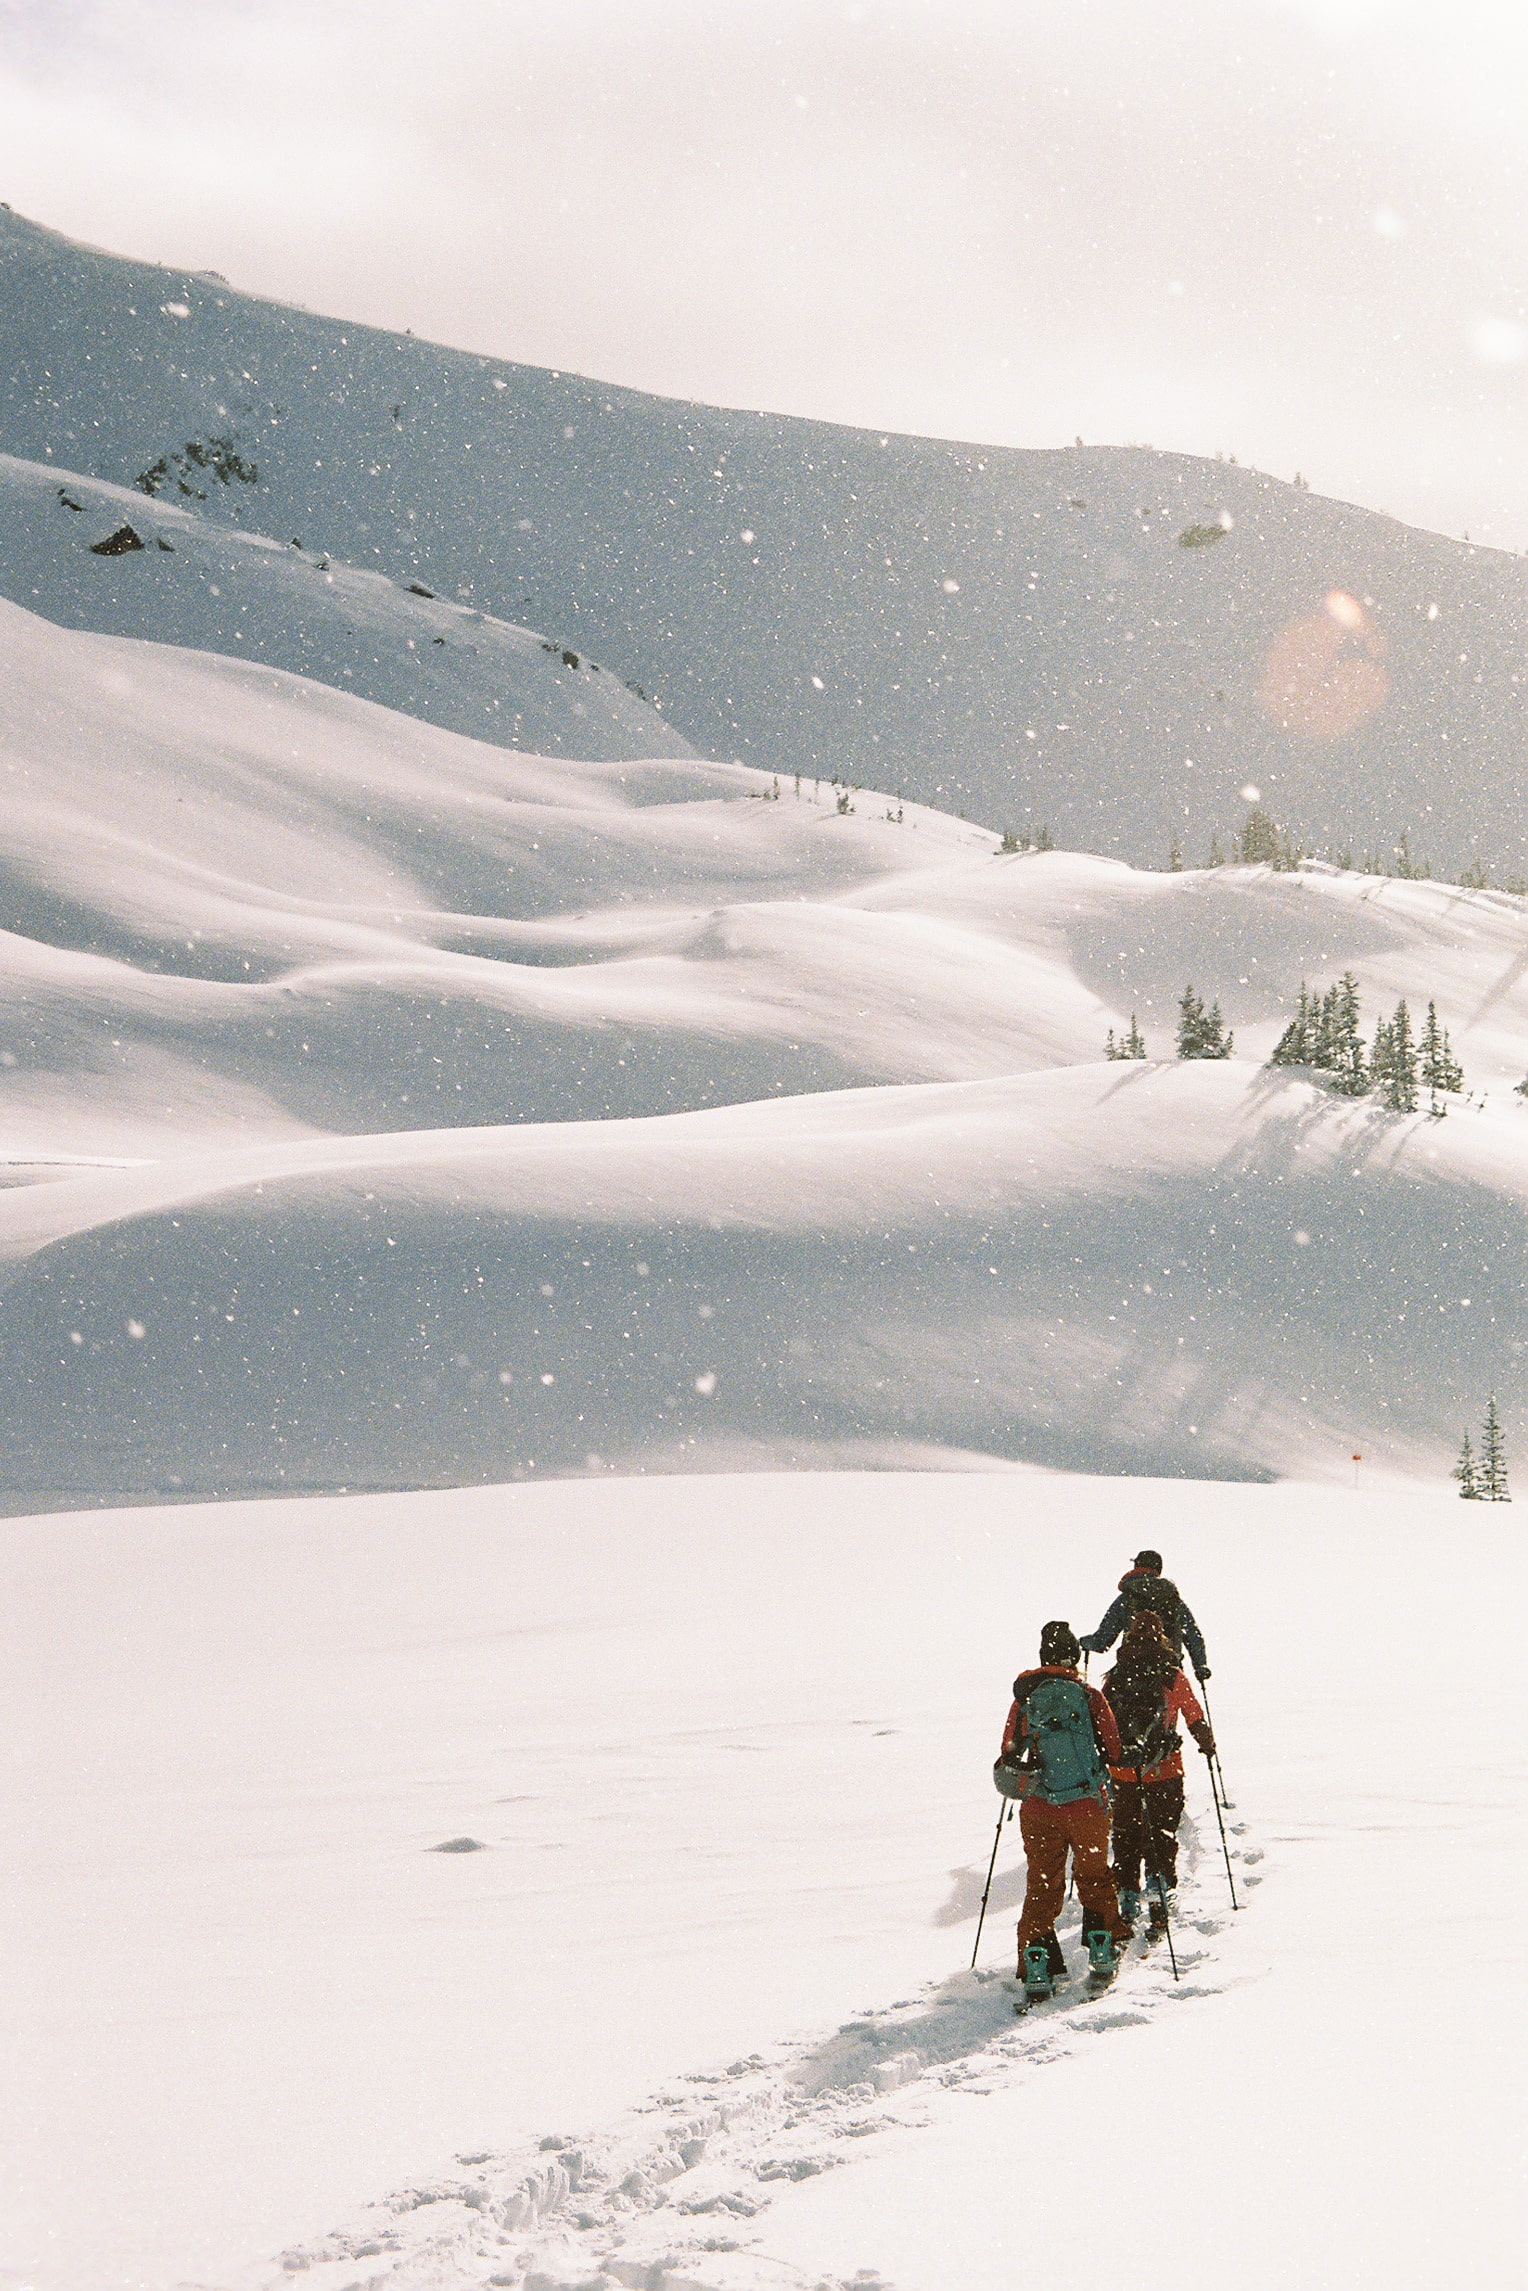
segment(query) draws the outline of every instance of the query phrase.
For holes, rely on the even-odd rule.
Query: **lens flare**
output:
[[[1389,674],[1384,666],[1385,640],[1360,601],[1342,589],[1329,590],[1319,610],[1292,621],[1275,636],[1267,651],[1257,697],[1260,708],[1282,729],[1328,743],[1347,736],[1371,718],[1381,708],[1389,692]]]

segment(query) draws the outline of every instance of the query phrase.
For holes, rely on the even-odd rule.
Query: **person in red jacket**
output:
[[[1144,1874],[1154,1924],[1165,1916],[1166,1897],[1177,1881],[1177,1832],[1184,1808],[1183,1763],[1177,1725],[1182,1718],[1206,1759],[1214,1755],[1214,1739],[1205,1715],[1181,1668],[1168,1631],[1156,1614],[1147,1609],[1131,1618],[1116,1662],[1104,1681],[1104,1693],[1120,1738],[1120,1755],[1110,1763],[1114,1788],[1113,1873],[1123,1913],[1132,1920],[1138,1911]]]
[[[1068,1853],[1083,1911],[1083,1927],[1094,1975],[1109,1978],[1132,1929],[1121,1915],[1109,1862],[1110,1810],[1107,1768],[1123,1759],[1113,1715],[1104,1696],[1081,1681],[1077,1668],[1081,1647],[1068,1622],[1053,1621],[1041,1633],[1039,1665],[1017,1677],[998,1765],[1017,1783],[1010,1793],[1021,1795],[1020,1825],[1027,1863],[1026,1895],[1018,1928],[1019,1971],[1027,1996],[1047,1996],[1055,1963],[1054,1924],[1063,1904]]]

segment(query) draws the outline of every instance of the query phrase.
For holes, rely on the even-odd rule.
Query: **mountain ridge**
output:
[[[1019,452],[657,400],[618,386],[445,348],[242,296],[218,279],[92,253],[9,214],[0,216],[0,445],[32,463],[84,462],[86,474],[193,499],[204,517],[263,529],[537,627],[654,696],[681,738],[705,754],[873,786],[1141,863],[1164,864],[1173,837],[1194,857],[1244,814],[1246,785],[1311,846],[1386,854],[1401,834],[1440,867],[1528,873],[1528,803],[1521,784],[1528,720],[1522,661],[1528,570],[1518,559],[1426,534],[1238,467],[1126,447]]]

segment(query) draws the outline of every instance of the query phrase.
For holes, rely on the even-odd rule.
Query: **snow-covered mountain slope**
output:
[[[1231,1064],[1080,1066],[995,1082],[856,1091],[629,1122],[322,1140],[75,1174],[0,1195],[0,1245],[12,1259],[0,1316],[0,1366],[17,1403],[5,1427],[0,1478],[19,1500],[82,1500],[93,1493],[417,1485],[594,1470],[890,1453],[898,1440],[1082,1469],[1255,1476],[1344,1472],[1355,1448],[1386,1473],[1442,1473],[1493,1388],[1515,1434],[1528,1394],[1523,1223],[1528,1203],[1528,1110],[1519,1099],[1432,1122],[1333,1099],[1312,1082]]]
[[[1395,1471],[1439,1469],[1490,1388],[1513,1410],[1524,1396],[1521,1223],[1528,1165],[1528,918],[1518,899],[1320,871],[1150,875],[1077,854],[1001,856],[986,831],[863,796],[844,814],[829,790],[699,761],[590,764],[516,756],[270,669],[58,628],[5,606],[2,1144],[19,1185],[0,1197],[0,1356],[13,1394],[0,1482],[26,1502],[152,1491],[430,1483],[703,1459],[879,1452],[900,1441],[1090,1469],[1323,1473],[1360,1447]],[[1399,996],[1438,1003],[1470,1085],[1445,1121],[1394,1116],[1261,1066],[1299,992],[1354,969],[1370,1026]],[[1238,1035],[1234,1061],[1163,1066],[1180,990],[1217,997]],[[1153,1062],[1099,1063],[1104,1034],[1138,1013]]]
[[[593,765],[509,755],[293,677],[192,652],[77,634],[0,604],[4,1042],[0,1086],[0,1149],[13,1160],[81,1152],[174,1155],[188,1133],[208,1139],[646,1114],[861,1082],[965,1081],[1093,1059],[1136,1012],[1154,1054],[1169,1054],[1178,996],[1188,981],[1222,1004],[1244,1052],[1266,1057],[1304,979],[1323,984],[1351,966],[1371,1007],[1435,998],[1477,1089],[1515,1083],[1528,1065],[1528,914],[1516,898],[1320,871],[1145,874],[1077,854],[998,856],[995,837],[945,816],[861,793],[843,813],[831,787],[688,761]]]
[[[1236,468],[1133,448],[1024,453],[860,433],[822,424],[675,404],[254,301],[211,275],[189,276],[95,252],[0,210],[0,447],[290,540],[535,627],[656,696],[667,718],[704,753],[889,788],[1016,829],[1049,821],[1062,841],[1155,864],[1176,831],[1193,857],[1241,814],[1240,787],[1255,783],[1281,818],[1333,848],[1389,848],[1402,830],[1446,872],[1480,859],[1509,879],[1528,868],[1523,756],[1528,567]],[[125,627],[62,573],[49,579],[81,626]],[[25,603],[48,585],[0,543],[0,589]],[[51,549],[73,548],[60,510]]]
[[[819,2291],[820,2285],[985,2291],[1076,2274],[1080,2230],[1136,2291],[1201,2282],[1404,2291],[1512,2280],[1521,2242],[1518,2120],[1510,2104],[1522,1825],[1513,1666],[1485,1663],[1405,1724],[1396,1682],[1458,1677],[1455,1650],[1522,1599],[1522,1539],[1512,1516],[1434,1493],[843,1473],[513,1489],[3,1523],[0,1655],[9,1696],[0,1772],[7,1868],[0,2183],[7,2274],[42,2291],[310,2285],[313,2291],[464,2291],[497,2281],[554,2290]],[[996,1812],[989,1771],[1013,1676],[1051,1614],[1091,1626],[1141,1541],[1161,1547],[1208,1635],[1241,1912],[1233,1913],[1202,1764],[1190,1753],[1176,1986],[1163,1953],[1134,1950],[1109,1997],[1067,1997],[1015,2028],[1006,1992],[1023,1856],[1005,1830],[976,1980],[966,1974]],[[1466,1843],[1469,1883],[1421,1884]],[[1076,1909],[1060,1928],[1076,1972]]]
[[[688,755],[692,750],[636,692],[571,648],[409,583],[331,560],[328,555],[198,516],[184,506],[0,454],[0,559],[4,592],[55,623],[196,648],[289,670],[451,730],[529,752],[605,760]]]

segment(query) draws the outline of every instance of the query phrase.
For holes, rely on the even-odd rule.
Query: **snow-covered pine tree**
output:
[[[1334,1087],[1343,1095],[1361,1096],[1370,1085],[1363,1043],[1358,1032],[1359,1006],[1356,977],[1349,971],[1343,973],[1335,989],[1330,991],[1323,1007],[1323,1065],[1332,1073]]]
[[[1183,863],[1179,839],[1175,831],[1170,838],[1168,861],[1168,872],[1183,872]]]
[[[1180,1000],[1177,1046],[1179,1059],[1226,1059],[1232,1055],[1234,1037],[1226,1031],[1217,1000],[1207,1012],[1191,986],[1187,986]]]
[[[1277,865],[1280,855],[1280,838],[1278,826],[1268,811],[1259,804],[1255,804],[1243,824],[1237,840],[1237,858],[1242,865],[1260,864]]]
[[[1382,1017],[1376,1020],[1369,1070],[1370,1086],[1374,1088],[1388,1087],[1391,1061],[1391,1030],[1389,1025]]]
[[[1451,1474],[1459,1483],[1460,1498],[1464,1500],[1480,1500],[1480,1487],[1469,1433],[1466,1429],[1459,1458]]]
[[[1441,1118],[1448,1110],[1441,1102],[1441,1093],[1459,1090],[1462,1085],[1462,1070],[1452,1056],[1448,1033],[1439,1026],[1434,1003],[1430,1000],[1426,1022],[1420,1044],[1420,1080],[1430,1093],[1429,1114]]]
[[[1271,1066],[1288,1065],[1308,1066],[1318,1063],[1316,1055],[1320,1023],[1318,1000],[1309,994],[1306,983],[1302,980],[1295,1014],[1281,1036],[1268,1062]]]
[[[1136,1014],[1132,1012],[1129,1032],[1124,1039],[1121,1051],[1122,1058],[1137,1060],[1145,1060],[1148,1055],[1145,1040],[1138,1027]]]
[[[1389,1029],[1389,1047],[1386,1080],[1385,1102],[1389,1110],[1406,1113],[1417,1110],[1417,1055],[1407,1006],[1403,998],[1398,1004]]]
[[[1177,1032],[1177,1054],[1180,1059],[1200,1058],[1205,1054],[1203,1048],[1206,1020],[1206,1015],[1202,1001],[1190,985],[1185,987],[1179,1003],[1179,1018]]]
[[[1508,1486],[1506,1452],[1494,1392],[1489,1398],[1483,1425],[1482,1447],[1478,1475],[1479,1490],[1482,1500],[1497,1502],[1511,1501]]]
[[[1115,1062],[1122,1058],[1125,1054],[1122,1048],[1117,1044],[1114,1029],[1110,1027],[1107,1033],[1104,1054],[1106,1061]]]

